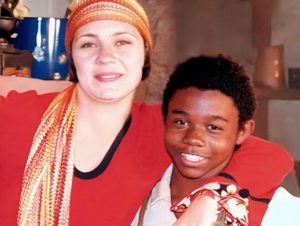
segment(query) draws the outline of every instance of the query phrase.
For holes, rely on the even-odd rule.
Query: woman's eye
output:
[[[96,45],[95,44],[91,42],[86,42],[88,43],[84,43],[79,46],[82,48],[86,48],[95,47]]]
[[[131,42],[129,41],[128,41],[123,40],[119,41],[115,44],[118,46],[122,46],[131,44]]]

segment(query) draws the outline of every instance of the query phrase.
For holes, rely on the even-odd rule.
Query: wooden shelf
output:
[[[256,128],[254,134],[260,137],[267,139],[269,139],[268,132],[269,128],[268,124],[269,110],[269,101],[276,100],[284,100],[288,101],[299,100],[300,102],[300,87],[299,89],[293,88],[286,88],[276,89],[268,87],[259,86],[255,85],[255,90],[258,102],[258,105],[255,113],[254,118],[256,122]]]
[[[274,89],[267,87],[256,87],[255,90],[258,100],[269,100],[273,99],[280,100],[300,100],[300,88],[288,88]]]

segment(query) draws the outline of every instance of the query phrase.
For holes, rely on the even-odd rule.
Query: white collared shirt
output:
[[[143,221],[143,226],[171,226],[177,220],[173,212],[170,211],[171,203],[171,199],[170,184],[173,166],[172,163],[165,172],[163,176],[159,182],[155,186],[152,190],[152,192],[147,204],[147,209],[146,209]],[[139,209],[131,225],[132,226],[138,226],[138,221],[140,209]]]

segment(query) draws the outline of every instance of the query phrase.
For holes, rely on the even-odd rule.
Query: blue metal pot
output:
[[[28,17],[21,20],[18,25],[16,29],[17,37],[11,41],[15,48],[20,49],[27,50],[31,52],[33,56],[33,65],[31,71],[31,76],[35,78],[43,79],[48,80],[53,79],[62,80],[66,79],[68,72],[68,63],[64,44],[65,36],[65,30],[67,22],[67,19],[36,17]]]

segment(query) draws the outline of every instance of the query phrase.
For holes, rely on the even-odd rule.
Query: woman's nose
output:
[[[204,146],[205,144],[205,137],[203,129],[199,128],[191,128],[187,130],[183,138],[183,143],[188,144],[186,145],[199,146]]]
[[[99,50],[97,55],[96,62],[98,64],[102,64],[115,63],[116,61],[115,51],[114,51],[112,47],[108,46],[102,46]]]

